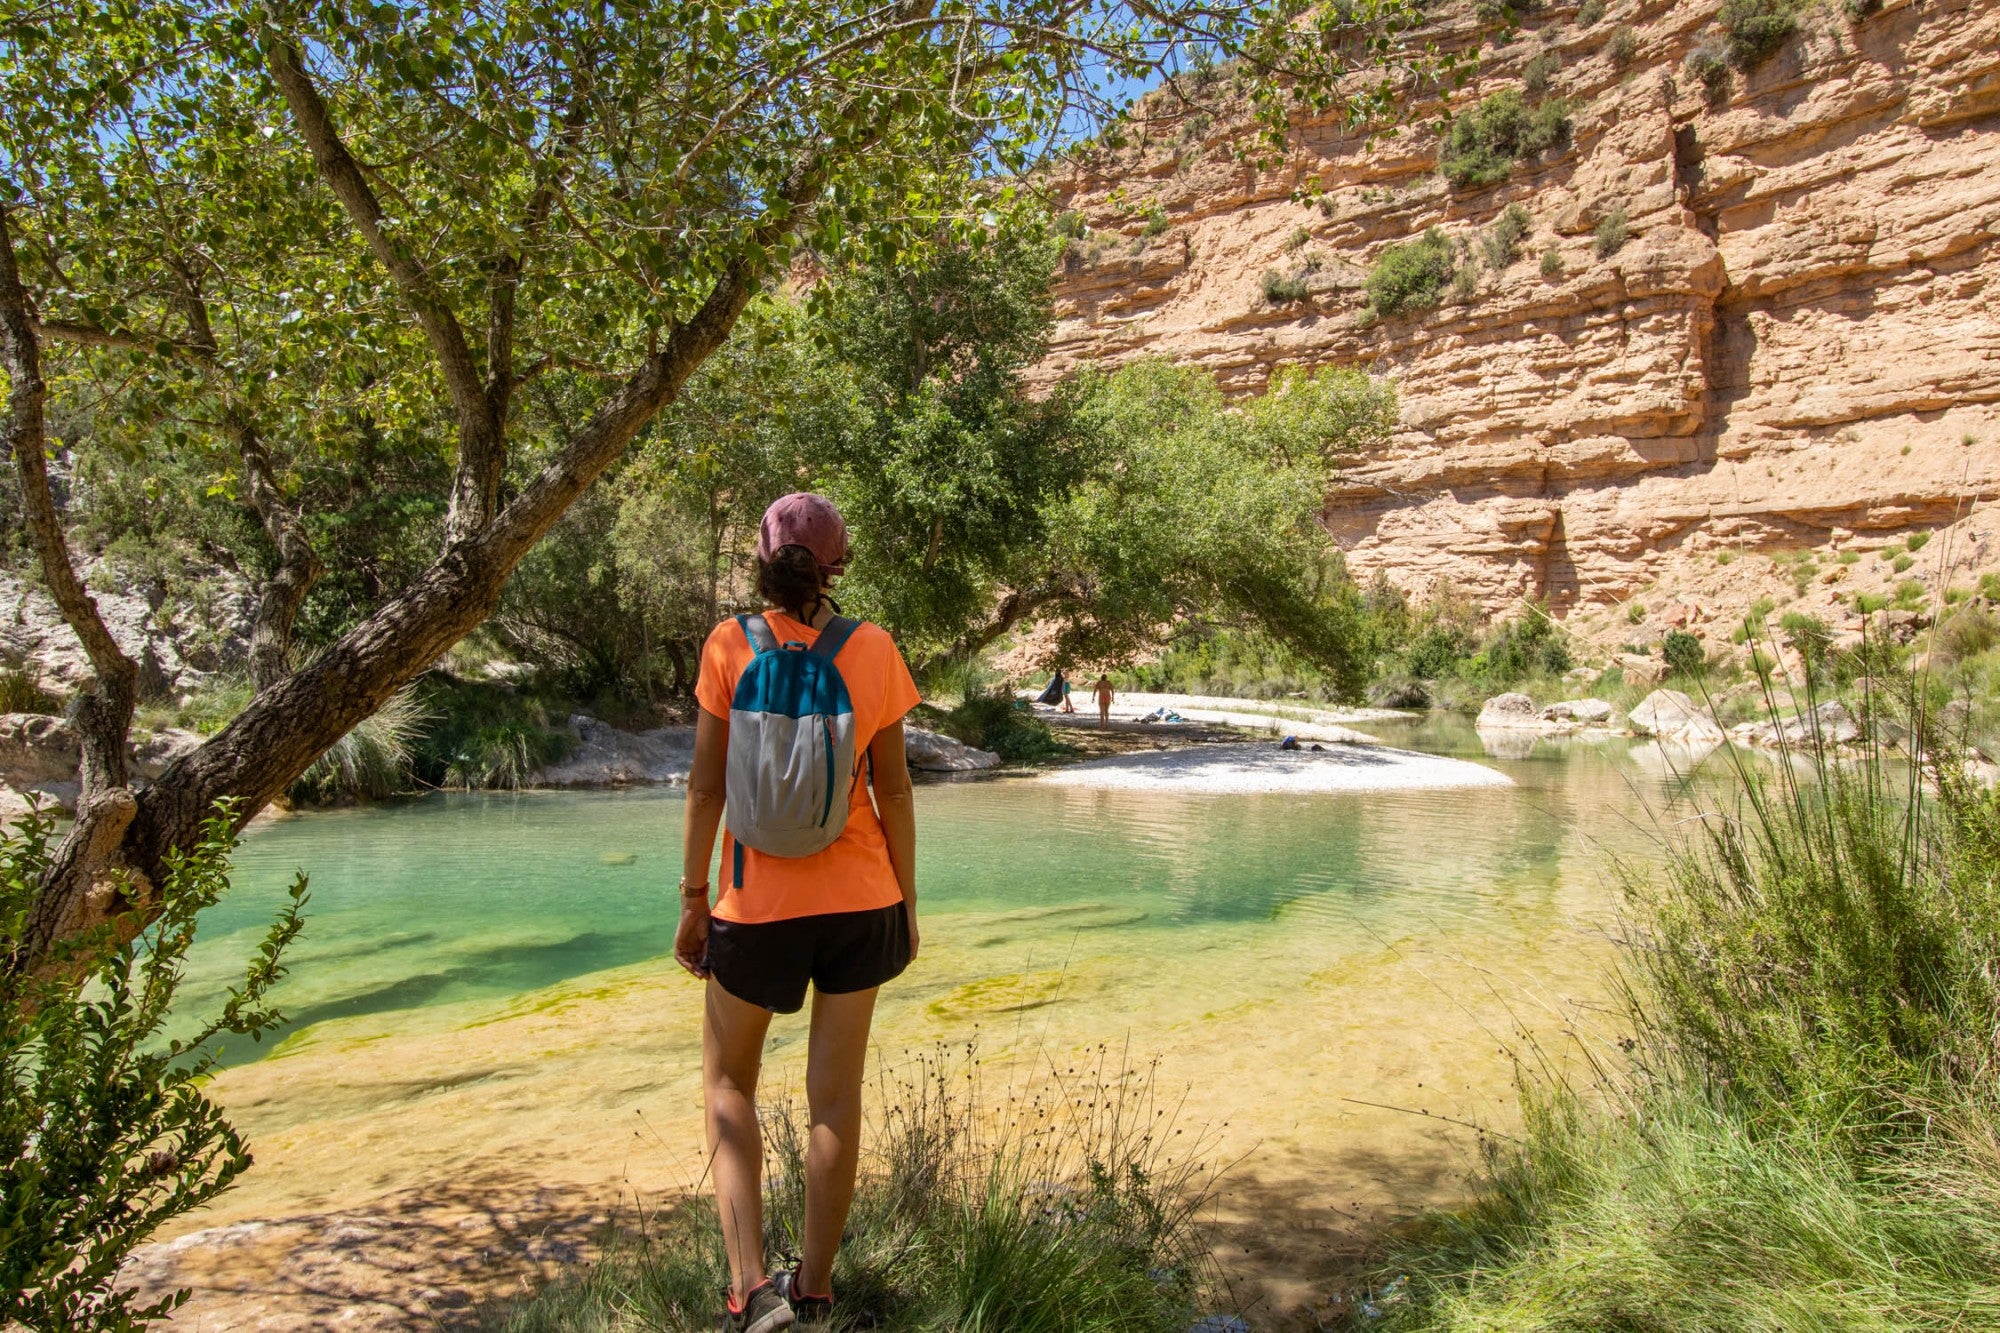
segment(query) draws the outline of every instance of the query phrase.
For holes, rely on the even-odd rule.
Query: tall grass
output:
[[[1007,1099],[998,1118],[988,1113],[975,1064],[939,1053],[883,1080],[874,1102],[883,1109],[834,1275],[839,1328],[962,1331],[966,1333],[1184,1333],[1207,1279],[1208,1247],[1199,1219],[1208,1195],[1198,1136],[1178,1123],[1177,1106],[1160,1098],[1150,1072],[1120,1066],[1101,1050],[1094,1066],[1058,1072]],[[580,1333],[619,1329],[697,1330],[713,1327],[727,1273],[713,1203],[691,1200],[647,1219],[597,1263],[566,1277],[512,1312],[510,1333]],[[805,1130],[794,1107],[782,1102],[767,1110],[767,1252],[795,1254],[802,1215]]]
[[[415,745],[431,715],[411,689],[404,689],[339,739],[294,782],[288,795],[298,804],[323,804],[347,801],[381,799],[409,790]]]
[[[1913,763],[1873,750],[1839,760],[1818,744],[1767,774],[1744,771],[1734,807],[1707,811],[1657,874],[1628,874],[1622,1056],[1597,1059],[1593,1086],[1532,1072],[1523,1076],[1524,1137],[1492,1151],[1478,1198],[1462,1212],[1425,1219],[1389,1252],[1386,1272],[1406,1277],[1386,1328],[1456,1330],[1946,1329],[2000,1325],[2000,798],[1969,780],[1959,753],[1919,716]]]

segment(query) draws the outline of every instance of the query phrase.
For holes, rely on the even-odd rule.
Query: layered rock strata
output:
[[[1946,584],[2000,564],[2000,526],[1986,512],[2000,483],[2000,0],[1892,0],[1861,21],[1830,4],[1803,12],[1801,31],[1770,60],[1711,96],[1685,62],[1720,39],[1718,3],[1622,0],[1586,27],[1570,4],[1539,7],[1513,42],[1484,46],[1479,77],[1446,107],[1420,108],[1411,126],[1371,141],[1336,124],[1297,123],[1282,167],[1266,170],[1243,160],[1241,132],[1142,122],[1132,148],[1097,152],[1060,181],[1060,196],[1092,229],[1065,260],[1048,380],[1083,364],[1161,354],[1210,368],[1230,391],[1255,391],[1283,364],[1364,366],[1397,382],[1403,414],[1391,444],[1347,468],[1324,517],[1364,579],[1378,569],[1413,593],[1461,589],[1496,611],[1538,597],[1561,615],[1597,608],[1611,638],[1659,636],[1653,610],[1622,614],[1636,593],[1712,569],[1719,553],[1873,549],[1908,533],[1973,520],[1955,543],[1956,564],[1909,575]],[[1434,115],[1515,85],[1533,60],[1571,106],[1571,141],[1487,189],[1456,190],[1438,173]],[[1465,268],[1510,204],[1533,219],[1512,263],[1484,265],[1429,312],[1375,319],[1365,308],[1364,277],[1388,247],[1438,227]],[[1724,619],[1771,585],[1769,562],[1745,561],[1726,577],[1706,579],[1696,619]],[[1446,45],[1481,41],[1470,5],[1453,6],[1434,35]],[[1305,286],[1304,300],[1265,297],[1266,274]]]

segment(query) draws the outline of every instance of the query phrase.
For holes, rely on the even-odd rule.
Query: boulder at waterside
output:
[[[1579,699],[1554,703],[1542,709],[1540,715],[1542,721],[1579,724],[1589,726],[1608,725],[1614,710],[1607,701],[1596,699]]]
[[[623,731],[585,714],[572,715],[568,725],[577,742],[567,757],[536,772],[527,785],[541,787],[592,787],[685,782],[691,766],[693,750],[693,727],[668,727],[637,733]]]
[[[1525,693],[1511,692],[1494,696],[1486,701],[1474,724],[1482,729],[1541,729],[1542,723],[1539,706]]]
[[[1711,745],[1721,743],[1725,738],[1721,729],[1702,707],[1681,691],[1663,688],[1653,691],[1628,714],[1628,724],[1635,734],[1691,745]]]
[[[905,725],[906,754],[909,766],[918,770],[936,772],[959,772],[989,769],[1000,764],[1001,760],[997,754],[966,745],[951,737]]]

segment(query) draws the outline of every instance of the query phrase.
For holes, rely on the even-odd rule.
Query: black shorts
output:
[[[802,1009],[808,982],[820,993],[839,994],[871,989],[898,976],[908,965],[910,954],[908,924],[903,903],[878,909],[817,915],[760,923],[743,923],[711,918],[705,961],[712,977],[737,999],[780,1013],[793,1013]]]

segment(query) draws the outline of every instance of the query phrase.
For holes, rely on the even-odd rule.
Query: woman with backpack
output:
[[[845,522],[825,497],[797,492],[777,500],[763,516],[757,548],[757,589],[768,609],[721,622],[705,641],[696,692],[699,710],[687,801],[676,960],[705,984],[703,1074],[708,1140],[731,1281],[724,1327],[735,1333],[763,1333],[832,1315],[831,1270],[857,1177],[865,1051],[878,987],[901,973],[917,953],[914,810],[901,719],[920,697],[897,647],[885,630],[841,617],[829,593],[848,556]],[[754,1094],[771,1014],[798,1012],[810,982],[813,992],[805,1078],[810,1122],[802,1254],[791,1270],[770,1276],[763,1255],[762,1148]],[[720,892],[711,902],[710,863],[726,804]]]

